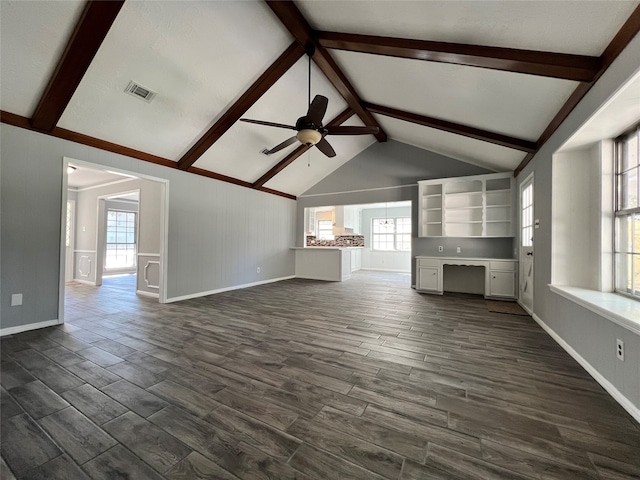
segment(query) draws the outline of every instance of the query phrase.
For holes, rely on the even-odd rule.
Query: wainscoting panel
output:
[[[76,279],[84,282],[95,283],[95,271],[96,251],[84,250],[74,250],[74,279]]]
[[[137,282],[137,290],[139,294],[147,295],[158,296],[160,288],[160,275],[161,267],[159,254],[149,253],[139,253],[137,260],[138,269]]]

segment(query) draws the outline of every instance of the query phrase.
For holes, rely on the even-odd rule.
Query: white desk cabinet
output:
[[[453,258],[416,256],[416,288],[417,292],[442,294],[444,290],[444,265],[450,265],[480,267],[484,267],[484,297],[489,298],[516,299],[516,283],[517,261],[509,259],[463,258]]]
[[[489,277],[490,275],[489,296],[494,297],[515,298],[516,294],[516,273],[515,269],[516,263],[515,261],[491,261],[490,264]]]

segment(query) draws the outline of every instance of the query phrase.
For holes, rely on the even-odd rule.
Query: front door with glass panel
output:
[[[534,271],[534,264],[533,260],[534,248],[533,240],[534,222],[533,183],[533,176],[531,175],[520,185],[520,247],[519,270],[519,302],[529,313],[533,313],[533,305],[534,293],[533,289]]]

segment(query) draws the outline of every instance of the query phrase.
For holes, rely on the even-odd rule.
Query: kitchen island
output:
[[[292,247],[295,252],[295,277],[328,281],[343,281],[350,278],[351,272],[360,269],[361,247]]]

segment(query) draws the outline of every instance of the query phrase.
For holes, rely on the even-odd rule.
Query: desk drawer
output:
[[[490,270],[511,271],[515,271],[517,262],[513,261],[490,261]]]
[[[436,267],[440,265],[441,261],[433,258],[420,258],[418,259],[417,260],[417,266],[418,268],[423,267]]]

